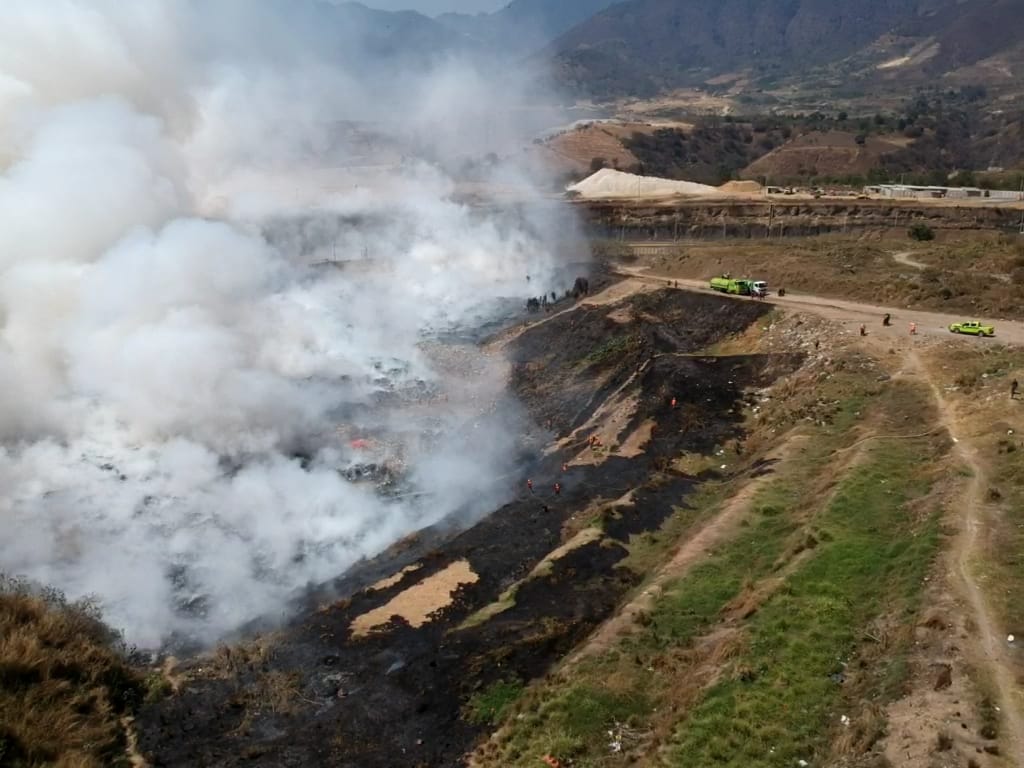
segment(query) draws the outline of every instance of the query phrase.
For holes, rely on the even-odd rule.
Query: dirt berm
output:
[[[618,201],[614,202],[587,201],[572,204],[583,214],[587,233],[594,238],[665,241],[689,239],[790,237],[907,228],[914,224],[925,224],[937,231],[979,231],[1016,232],[1020,222],[1021,209],[1003,205],[936,203],[896,200],[783,199],[769,200],[675,201],[660,203]]]
[[[498,681],[526,682],[544,674],[608,616],[641,575],[619,566],[631,536],[656,529],[703,479],[664,469],[682,452],[710,454],[729,439],[742,439],[740,414],[748,393],[799,367],[799,355],[719,357],[691,356],[726,337],[742,331],[769,311],[765,305],[663,290],[634,296],[617,305],[584,306],[532,326],[504,346],[513,366],[511,386],[539,424],[550,425],[546,452],[538,449],[511,484],[513,500],[469,529],[454,533],[425,531],[314,594],[299,617],[275,633],[187,663],[180,670],[178,692],[149,705],[139,716],[140,749],[153,766],[345,766],[356,768],[457,765],[489,727],[471,714],[466,702]],[[611,399],[620,404],[618,427],[596,452],[587,447],[592,430],[609,428],[593,416]],[[655,428],[637,451],[616,450],[642,423]],[[399,616],[379,627],[380,613],[415,603],[411,623]],[[424,618],[423,602],[434,588],[443,590],[435,611]],[[575,548],[562,545],[585,525],[597,532],[577,538]],[[368,582],[406,571],[369,589]],[[525,487],[527,476],[535,482],[534,494]],[[450,584],[461,584],[449,599]]]

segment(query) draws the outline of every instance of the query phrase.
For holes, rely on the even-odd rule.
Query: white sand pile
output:
[[[681,196],[699,197],[714,196],[721,196],[722,192],[715,187],[691,182],[641,176],[606,168],[567,188],[569,192],[576,192],[585,199],[610,198],[655,198]]]

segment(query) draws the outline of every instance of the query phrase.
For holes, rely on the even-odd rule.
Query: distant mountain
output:
[[[436,21],[449,29],[483,45],[492,51],[502,53],[508,56],[520,56],[535,53],[567,31],[614,4],[618,0],[514,0],[499,11],[489,14],[465,14],[451,13],[438,16]]]
[[[362,56],[374,59],[421,63],[441,58],[452,51],[476,51],[480,48],[469,38],[448,26],[417,12],[411,11],[391,12],[372,9],[358,2],[321,2],[312,3],[292,3],[292,19],[297,19],[297,23],[319,25],[321,34],[328,30],[336,36],[339,55],[356,63]]]
[[[1024,34],[1024,9],[1020,0],[717,0],[627,0],[595,14],[554,41],[544,53],[554,61],[560,80],[578,93],[596,96],[645,95],[676,87],[704,84],[719,76],[740,73],[754,81],[771,83],[790,76],[814,72],[846,83],[850,77],[864,82],[916,76],[923,79],[956,74],[978,66],[1006,79],[1016,78]]]

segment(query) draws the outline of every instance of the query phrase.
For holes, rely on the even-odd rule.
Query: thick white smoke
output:
[[[515,411],[501,400],[502,368],[463,349],[453,364],[426,343],[433,332],[486,319],[491,301],[542,286],[557,266],[542,221],[481,214],[452,201],[453,183],[441,170],[411,157],[414,145],[438,162],[485,149],[503,130],[477,121],[492,100],[498,114],[515,91],[505,82],[498,105],[484,78],[466,64],[363,57],[360,28],[332,26],[337,9],[314,0],[248,2],[167,0],[5,0],[0,10],[0,390],[0,570],[100,599],[108,620],[141,645],[153,647],[176,635],[208,642],[254,618],[278,613],[303,586],[330,578],[410,531],[455,513],[478,514],[500,499],[511,464]],[[384,456],[405,465],[405,498],[383,499],[371,485],[350,482],[338,470]],[[374,269],[343,270],[311,266],[319,258],[376,259]]]

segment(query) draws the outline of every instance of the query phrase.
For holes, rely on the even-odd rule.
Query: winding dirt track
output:
[[[927,269],[929,265],[913,259],[913,251],[894,252],[892,255],[893,260],[898,263],[919,270]]]
[[[956,457],[972,473],[961,501],[961,526],[950,553],[952,582],[959,586],[977,628],[972,644],[975,661],[987,674],[996,691],[1004,722],[1005,752],[1013,764],[1024,768],[1024,692],[1018,688],[1012,662],[1007,655],[1004,635],[983,590],[973,573],[972,564],[984,554],[979,534],[985,524],[985,490],[987,486],[985,467],[938,383],[931,375],[914,348],[908,325],[916,322],[918,335],[960,340],[964,343],[984,344],[993,342],[1024,346],[1024,322],[997,320],[997,336],[995,340],[953,336],[948,330],[949,324],[967,318],[944,314],[892,308],[803,294],[771,298],[772,305],[813,313],[840,324],[854,326],[869,325],[867,340],[875,353],[883,353],[885,348],[899,347],[905,354],[906,369],[930,387],[939,413],[938,426],[946,430],[954,441]],[[656,276],[639,269],[620,267],[617,272],[635,281],[692,291],[708,291],[706,282]],[[881,320],[886,313],[891,314],[895,325],[883,328]],[[731,297],[738,301],[751,301],[746,297]]]
[[[868,325],[870,335],[896,338],[908,336],[910,322],[916,323],[918,335],[952,337],[948,329],[950,323],[973,319],[963,316],[880,306],[806,294],[788,292],[785,297],[772,296],[769,303],[782,307],[808,311],[842,324],[858,326],[862,323]],[[640,269],[620,267],[615,272],[624,276],[653,283],[659,283],[664,287],[677,283],[680,289],[707,292],[707,281],[670,278],[654,275]],[[968,337],[972,343],[985,343],[996,342],[1024,346],[1024,322],[985,318],[996,325],[996,338],[991,340]],[[881,321],[886,312],[891,315],[894,325],[887,328],[882,328]],[[731,297],[738,301],[749,301],[754,300],[746,297]]]
[[[1016,683],[1012,662],[1007,655],[1002,633],[985,596],[972,571],[972,564],[980,551],[979,532],[985,523],[985,491],[987,481],[984,464],[978,457],[976,448],[961,436],[960,424],[938,385],[929,375],[916,352],[911,351],[907,358],[908,367],[930,386],[939,412],[939,420],[954,441],[954,453],[961,463],[970,470],[971,476],[962,498],[963,515],[961,528],[954,541],[950,555],[954,570],[953,575],[969,605],[978,630],[975,639],[977,662],[986,667],[997,690],[1005,726],[1002,732],[1007,740],[1007,754],[1016,766],[1024,766],[1024,699]]]

